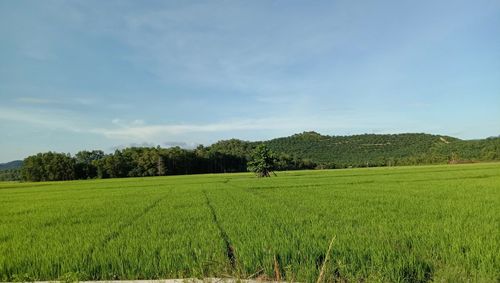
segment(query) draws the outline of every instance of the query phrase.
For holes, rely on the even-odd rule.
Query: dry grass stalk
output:
[[[329,246],[323,262],[320,273],[316,282],[317,283],[318,283],[322,282],[326,267],[326,264],[329,259],[329,258],[333,244],[334,240],[335,240],[335,236],[333,236],[329,244]]]
[[[281,276],[279,266],[279,264],[276,258],[276,255],[274,255],[274,269],[275,277],[275,281],[280,282],[281,280]]]

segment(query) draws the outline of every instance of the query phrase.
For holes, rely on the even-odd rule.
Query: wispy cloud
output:
[[[108,139],[118,141],[141,142],[164,142],[166,138],[191,136],[196,141],[196,136],[206,133],[233,133],[249,131],[278,130],[294,132],[298,131],[316,129],[345,129],[360,126],[362,122],[343,117],[338,117],[334,119],[325,119],[325,117],[313,117],[305,118],[297,116],[283,117],[271,117],[259,119],[237,119],[208,123],[182,123],[160,124],[147,124],[144,120],[138,119],[130,121],[116,118],[106,123],[100,123],[109,126],[95,127],[95,123],[86,123],[82,117],[65,112],[38,111],[17,109],[0,108],[0,120],[12,121],[34,125],[48,129],[84,133],[89,133],[102,136]]]
[[[177,124],[139,125],[136,123],[132,123],[128,125],[121,123],[117,127],[109,128],[101,128],[91,129],[90,131],[97,134],[100,134],[108,138],[115,139],[136,140],[140,139],[145,140],[157,139],[163,136],[176,136],[186,134],[213,132],[224,132],[248,130],[255,130],[278,129],[288,128],[297,126],[297,124],[288,122],[288,123],[274,119],[258,119],[254,120],[244,120],[202,124]]]
[[[76,97],[60,97],[56,98],[36,97],[20,97],[15,99],[15,102],[25,105],[53,105],[57,106],[78,105],[89,106],[96,103],[96,99],[92,98]]]
[[[28,97],[21,97],[16,99],[17,102],[25,104],[52,104],[59,103],[58,101],[44,98]]]
[[[133,121],[129,123],[119,119],[114,119],[112,123],[114,127],[104,127],[89,129],[89,132],[101,135],[109,139],[141,141],[141,140],[158,141],[165,137],[180,137],[202,135],[205,133],[232,133],[251,132],[271,130],[283,131],[293,133],[309,130],[339,131],[354,130],[369,127],[380,126],[364,118],[352,118],[347,116],[327,117],[312,116],[306,118],[299,116],[289,116],[287,117],[272,117],[257,119],[238,119],[209,123],[199,123],[195,124],[191,123],[161,124],[147,124],[141,120],[141,122]]]
[[[0,110],[0,120],[16,122],[29,124],[33,125],[47,129],[54,130],[63,130],[71,132],[83,132],[86,130],[78,126],[78,123],[75,123],[72,119],[68,119],[66,114],[39,110],[36,111],[32,109],[12,109],[1,107]]]
[[[140,66],[161,80],[169,83],[194,85],[200,87],[210,87],[241,91],[248,93],[272,95],[270,92],[305,92],[311,88],[311,83],[318,74],[311,75],[303,65],[308,64],[313,57],[326,56],[342,39],[332,26],[334,23],[312,20],[316,15],[310,11],[290,9],[292,15],[280,16],[275,13],[278,8],[271,5],[258,5],[227,2],[215,9],[213,3],[198,2],[181,5],[161,5],[153,9],[127,9],[125,5],[107,4],[114,10],[120,11],[120,17],[103,17],[101,9],[93,9],[91,4],[66,5],[75,13],[81,15],[75,25],[81,25],[85,30],[114,39],[131,49],[126,58],[135,65]],[[287,78],[295,72],[296,77],[293,81]]]

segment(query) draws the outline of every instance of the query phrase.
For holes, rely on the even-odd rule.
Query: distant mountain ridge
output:
[[[23,163],[23,161],[21,160],[17,160],[13,161],[5,163],[0,163],[0,171],[3,170],[20,169]]]

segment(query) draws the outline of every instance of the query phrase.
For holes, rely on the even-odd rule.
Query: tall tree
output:
[[[257,174],[258,177],[270,177],[270,173],[274,174],[274,170],[276,169],[278,160],[275,154],[264,144],[259,144],[255,149],[252,155],[252,160],[248,164],[249,169]]]

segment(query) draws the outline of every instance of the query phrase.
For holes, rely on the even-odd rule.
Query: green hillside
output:
[[[5,163],[0,163],[0,171],[5,170],[20,169],[22,165],[23,161],[21,160],[17,160],[13,161]]]
[[[322,135],[315,132],[305,132],[287,137],[274,139],[265,142],[270,148],[277,152],[284,153],[305,159],[309,159],[328,168],[335,168],[369,166],[383,166],[406,165],[458,162],[483,161],[498,160],[500,156],[500,138],[492,138],[481,140],[466,141],[447,136],[417,133],[395,134],[368,134],[348,136],[332,136]]]

